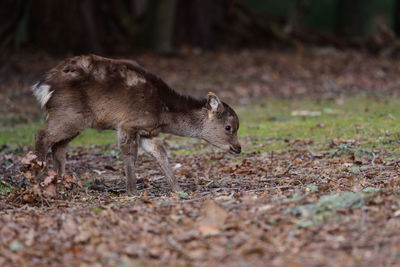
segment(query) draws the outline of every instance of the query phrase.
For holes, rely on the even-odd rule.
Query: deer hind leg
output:
[[[35,137],[35,152],[39,160],[44,161],[46,158],[49,148],[52,148],[55,167],[59,173],[62,173],[64,167],[65,161],[65,152],[69,141],[81,133],[86,127],[82,118],[66,121],[59,118],[61,117],[57,117],[53,119],[51,117],[46,128],[38,131]]]
[[[143,138],[143,136],[140,140],[140,145],[143,150],[148,153],[151,154],[158,164],[165,175],[168,183],[173,191],[177,192],[182,191],[181,187],[179,185],[175,176],[169,163],[168,158],[167,152],[161,139],[157,137],[149,138]]]
[[[52,147],[53,165],[57,172],[59,176],[62,176],[65,172],[65,171],[66,151],[69,143],[74,137],[55,143]]]
[[[137,191],[136,186],[137,181],[135,171],[135,167],[137,159],[138,149],[139,135],[135,132],[119,129],[118,132],[118,139],[120,148],[124,163],[126,176],[126,191],[128,195],[136,195]]]
[[[42,129],[37,132],[35,136],[35,152],[38,157],[39,160],[41,161],[45,161],[48,150],[50,146],[49,137],[48,139],[47,133],[45,129]]]

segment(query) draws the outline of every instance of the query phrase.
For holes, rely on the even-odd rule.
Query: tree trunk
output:
[[[176,0],[159,0],[157,3],[155,12],[156,12],[154,21],[153,40],[153,46],[156,51],[160,53],[170,53],[172,50],[172,45],[174,22],[175,14],[175,10]]]
[[[366,1],[360,0],[338,0],[337,5],[337,33],[342,34],[349,37],[355,37],[363,35],[364,31],[361,12],[362,12],[362,8]]]
[[[400,0],[395,0],[394,17],[394,30],[396,34],[396,36],[400,37]]]
[[[213,29],[215,21],[215,8],[219,1],[209,0],[180,0],[178,3],[176,30],[176,41],[180,44],[189,44],[193,46],[208,49],[213,46]]]
[[[94,53],[101,54],[104,52],[102,46],[98,37],[98,33],[96,24],[95,13],[94,13],[96,2],[93,0],[88,0],[84,1],[81,1],[81,11],[83,16],[83,20],[85,27],[85,29],[88,34],[88,47],[91,48],[91,52]]]

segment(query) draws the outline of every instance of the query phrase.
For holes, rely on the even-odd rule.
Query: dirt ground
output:
[[[289,149],[272,151],[267,148],[269,140],[253,142],[254,136],[240,136],[244,146],[260,147],[237,157],[216,151],[202,152],[203,143],[185,143],[199,150],[195,153],[171,153],[170,160],[184,193],[171,193],[162,174],[150,157],[145,154],[140,154],[137,172],[140,178],[138,183],[139,195],[135,197],[125,197],[122,165],[115,145],[74,147],[70,149],[67,162],[67,175],[60,179],[51,170],[51,159],[46,163],[50,167],[45,170],[28,151],[33,149],[30,144],[15,147],[3,143],[0,150],[0,266],[7,266],[228,266],[400,266],[400,200],[399,196],[400,176],[400,160],[385,150],[376,151],[370,155],[357,154],[351,148],[357,145],[354,140],[327,140],[331,148],[326,151],[314,151],[307,148],[307,140],[287,141],[292,143]],[[371,93],[375,95],[386,94],[398,97],[400,81],[400,67],[394,59],[377,58],[351,51],[344,52],[328,49],[314,49],[299,55],[285,52],[251,51],[207,53],[200,55],[188,55],[177,58],[162,58],[149,54],[139,55],[139,62],[158,73],[180,91],[190,92],[199,96],[213,90],[234,104],[249,107],[254,103],[267,102],[268,97],[287,98],[313,97],[319,99],[331,98],[343,94]],[[30,105],[29,85],[57,59],[35,54],[27,60],[14,55],[8,65],[0,68],[2,111],[5,117],[23,116],[30,123],[34,123],[40,111],[36,105]],[[166,147],[173,148],[175,143],[167,138]],[[41,63],[34,67],[39,58]]]

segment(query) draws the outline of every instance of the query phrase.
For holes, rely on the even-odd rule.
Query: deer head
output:
[[[206,105],[203,111],[204,118],[200,137],[215,146],[224,150],[239,154],[241,151],[241,147],[237,136],[237,132],[239,128],[239,121],[238,117],[233,109],[225,103],[221,101],[213,92],[208,93]]]

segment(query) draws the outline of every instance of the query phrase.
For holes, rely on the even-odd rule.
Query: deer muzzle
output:
[[[230,148],[230,152],[232,152],[236,154],[240,154],[241,152],[241,146],[239,145],[231,145]]]

